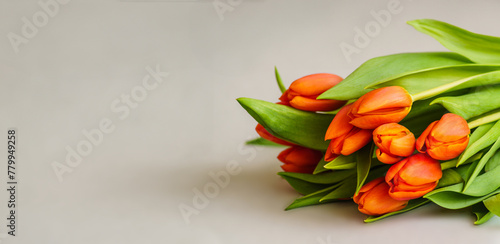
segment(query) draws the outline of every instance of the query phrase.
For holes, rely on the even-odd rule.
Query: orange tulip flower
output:
[[[395,200],[389,196],[389,185],[384,181],[384,177],[380,177],[368,183],[361,187],[360,191],[353,198],[354,202],[358,205],[358,210],[363,213],[369,215],[377,216],[396,211],[403,209],[408,203],[408,201]]]
[[[322,152],[315,150],[299,146],[291,146],[291,147],[281,152],[278,156],[279,160],[284,163],[281,167],[285,172],[307,173],[311,174],[314,170],[318,163],[322,159],[323,155]]]
[[[288,105],[297,109],[307,111],[331,111],[339,108],[344,105],[346,101],[333,100],[327,99],[315,99],[321,94],[334,86],[343,80],[342,78],[334,74],[322,73],[314,74],[303,77],[294,81],[286,91],[281,95],[279,104]]]
[[[406,157],[410,156],[415,150],[415,138],[413,134],[405,127],[399,124],[395,123],[390,123],[379,126],[373,132],[373,139],[375,144],[378,148],[376,151],[376,155],[379,161],[388,164],[393,164],[397,162]]]
[[[276,137],[269,133],[261,124],[257,124],[256,128],[255,129],[258,134],[263,138],[270,141],[283,145],[288,146],[296,145],[292,143]]]
[[[390,87],[385,87],[374,90],[367,93],[354,102],[349,115],[351,119],[351,124],[362,129],[374,129],[382,124],[391,123],[398,123],[410,112],[412,101],[411,95],[403,88],[398,86],[388,86]]]
[[[428,153],[433,158],[439,160],[447,160],[452,159],[460,155],[468,145],[470,130],[465,119],[458,115],[450,113],[447,113],[441,117],[441,119],[430,124],[417,140],[416,143],[416,147],[419,152]]]
[[[442,176],[442,170],[439,162],[426,154],[415,154],[391,166],[385,176],[385,181],[389,184],[390,188],[389,195],[396,200],[408,200],[418,198],[433,190],[437,185],[438,181]]]
[[[371,141],[372,137],[372,131],[358,128],[350,124],[350,119],[347,115],[352,105],[347,105],[340,110],[335,116],[329,126],[325,135],[325,140],[331,140],[329,145],[325,157],[325,161],[331,161],[337,155],[349,155],[356,151],[360,149]]]

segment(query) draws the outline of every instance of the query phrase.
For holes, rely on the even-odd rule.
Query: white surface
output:
[[[1,36],[0,41],[0,117],[1,149],[6,148],[5,130],[10,127],[18,127],[18,222],[17,237],[0,236],[2,243],[320,243],[337,244],[360,243],[500,243],[500,220],[496,218],[481,226],[473,226],[473,217],[467,212],[446,211],[432,205],[372,224],[363,224],[363,215],[358,213],[354,204],[340,203],[283,211],[298,195],[275,174],[280,168],[276,156],[280,150],[243,147],[244,140],[258,136],[254,131],[255,121],[234,101],[238,97],[251,97],[276,102],[279,95],[272,73],[276,64],[286,84],[310,73],[328,72],[346,76],[368,58],[395,53],[445,50],[437,42],[406,25],[405,21],[421,18],[435,18],[481,33],[500,36],[500,3],[495,1],[421,1],[401,0],[398,13],[370,39],[370,43],[347,60],[339,47],[342,42],[353,45],[355,28],[363,28],[374,19],[370,11],[388,10],[388,1],[274,1],[258,0],[228,1],[236,6],[219,16],[212,1],[73,1],[59,7],[56,14],[15,52],[8,38],[9,33],[22,34],[23,17],[30,19],[42,10],[37,1],[0,1]],[[68,146],[74,149],[86,139],[81,131],[97,129],[102,119],[109,119],[114,129],[69,173],[59,182],[52,166],[54,161],[64,163]],[[158,66],[170,75],[127,115],[110,108],[115,100],[136,90],[148,73],[145,68]],[[208,204],[186,222],[179,209],[182,203],[193,207],[194,190],[214,185],[209,172],[219,173],[235,162],[239,171],[231,176],[228,184],[208,200]],[[6,233],[7,193],[3,192],[0,199],[0,233]],[[5,188],[6,160],[0,160],[1,183]],[[6,159],[6,151],[2,149],[0,158]]]

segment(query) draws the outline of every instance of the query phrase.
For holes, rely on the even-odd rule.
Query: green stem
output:
[[[429,98],[440,94],[450,89],[460,85],[468,81],[486,74],[482,73],[474,76],[472,76],[462,79],[457,80],[453,82],[436,87],[433,88],[416,94],[412,95],[413,101],[415,101]]]
[[[453,159],[455,160],[446,161],[441,163],[441,169],[444,170],[456,167],[457,159]]]
[[[458,164],[457,166],[458,158],[456,158],[448,161],[446,161],[441,163],[441,169],[444,170],[452,168],[455,168],[459,166]],[[462,165],[470,163],[479,159],[483,156],[483,153],[478,153],[467,160],[463,163],[461,165]]]
[[[283,83],[276,66],[275,67],[275,74],[277,82],[278,85],[281,92],[284,93],[286,90],[286,88]]]
[[[469,128],[471,129],[479,126],[485,124],[495,121],[499,120],[500,118],[500,110],[499,112],[493,113],[489,115],[479,118],[468,123]]]

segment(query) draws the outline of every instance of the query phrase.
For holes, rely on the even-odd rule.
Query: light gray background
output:
[[[0,184],[6,188],[6,134],[9,127],[18,128],[18,228],[16,238],[0,235],[2,243],[320,243],[337,244],[360,243],[500,243],[500,222],[497,217],[481,227],[473,226],[474,217],[464,211],[447,211],[430,205],[409,213],[371,224],[364,224],[354,204],[343,203],[283,211],[298,195],[276,174],[280,169],[276,156],[281,149],[264,149],[242,146],[245,140],[256,137],[254,120],[236,103],[236,97],[250,97],[276,102],[280,92],[274,82],[273,67],[278,67],[286,84],[302,76],[319,72],[335,73],[344,77],[369,58],[395,53],[445,50],[439,43],[407,26],[406,21],[421,18],[436,18],[479,33],[500,36],[500,3],[496,1],[421,1],[399,0],[400,13],[392,14],[388,26],[383,26],[359,52],[350,56],[350,63],[340,49],[341,42],[353,45],[356,28],[363,29],[375,19],[371,13],[388,9],[389,0],[379,1],[342,0],[332,1],[266,0],[220,1],[231,8],[222,14],[217,12],[212,1],[87,1],[73,0],[59,6],[58,12],[16,51],[8,37],[10,32],[22,36],[23,18],[30,20],[42,9],[38,1],[18,1],[2,0],[0,4],[0,83],[0,133],[4,139],[0,141]],[[52,167],[53,162],[64,163],[68,147],[75,148],[87,138],[81,132],[99,128],[100,121],[106,118],[112,121],[114,131],[105,135],[100,143],[59,181]],[[147,74],[146,67],[157,67],[170,74],[123,118],[111,108],[114,101],[138,88]],[[221,173],[230,163],[238,165],[238,174],[231,175],[229,183],[218,191],[197,214],[189,216],[188,224],[178,208],[183,204],[193,206],[196,189],[214,185],[210,173]],[[0,193],[0,233],[6,234],[7,191]]]

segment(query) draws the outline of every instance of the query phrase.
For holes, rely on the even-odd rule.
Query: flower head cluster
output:
[[[409,93],[403,88],[396,86],[390,86],[371,91],[361,97],[353,103],[342,108],[336,115],[332,121],[325,135],[325,140],[331,140],[327,151],[325,160],[329,161],[337,155],[349,155],[355,152],[371,142],[372,138],[373,129],[388,123],[395,123],[399,122],[409,113],[412,103],[412,99]],[[379,133],[385,133],[391,128],[387,128]],[[383,143],[390,149],[390,143]],[[396,155],[390,154],[390,158]]]
[[[380,162],[392,165],[387,172],[385,177],[379,178],[364,185],[352,199],[358,204],[359,211],[371,215],[379,215],[399,210],[405,207],[409,200],[418,198],[434,190],[442,176],[441,166],[438,160],[448,160],[459,156],[467,146],[470,131],[466,121],[458,115],[449,113],[444,115],[440,120],[431,123],[417,140],[414,135],[409,129],[398,123],[409,113],[412,105],[412,98],[402,87],[392,86],[374,90],[362,96],[353,103],[343,107],[336,115],[332,121],[325,135],[325,140],[331,140],[325,155],[325,161],[331,161],[339,155],[349,155],[362,148],[373,140],[376,147],[376,157]]]
[[[440,120],[432,122],[418,138],[407,128],[399,123],[408,115],[413,104],[412,96],[403,88],[398,86],[389,86],[373,90],[360,97],[352,103],[345,105],[346,101],[316,99],[317,97],[340,82],[342,78],[332,74],[321,73],[306,76],[294,81],[281,95],[279,104],[292,107],[296,109],[311,112],[331,111],[339,109],[326,130],[324,140],[329,142],[325,152],[305,147],[275,136],[263,126],[258,123],[256,130],[261,137],[275,143],[289,147],[278,155],[278,160],[282,162],[281,168],[286,172],[313,174],[318,164],[322,160],[329,162],[342,155],[346,156],[351,155],[372,142],[376,146],[375,156],[381,163],[390,165],[384,176],[371,181],[362,186],[353,197],[354,202],[358,204],[359,211],[369,215],[380,215],[400,210],[407,206],[409,200],[419,198],[435,189],[443,174],[439,160],[449,160],[458,156],[466,149],[469,139],[470,130],[466,121],[460,116],[450,113],[444,114]]]

